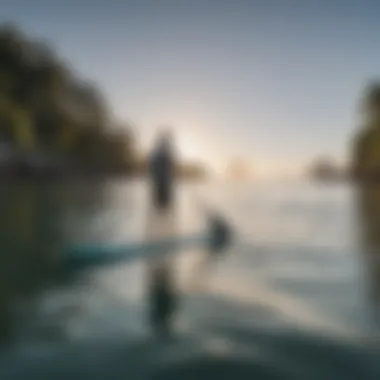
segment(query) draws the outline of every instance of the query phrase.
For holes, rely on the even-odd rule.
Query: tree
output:
[[[105,100],[101,92],[94,84],[77,77],[46,43],[29,38],[13,25],[6,24],[0,27],[0,139],[8,142],[18,149],[33,150],[46,154],[70,157],[80,164],[97,164],[106,167],[121,165],[130,166],[133,159],[133,146],[131,138],[125,133],[111,131],[111,117]]]
[[[372,178],[376,177],[380,175],[380,82],[372,82],[365,90],[362,103],[365,118],[363,125],[354,139],[352,149],[351,172],[357,179]]]

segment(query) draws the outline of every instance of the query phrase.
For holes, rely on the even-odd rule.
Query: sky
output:
[[[327,155],[343,160],[347,157],[350,139],[360,124],[359,100],[367,83],[380,75],[380,52],[378,41],[380,34],[380,2],[364,0],[264,0],[230,1],[218,0],[102,1],[14,0],[10,2],[0,1],[0,21],[13,21],[33,37],[45,39],[80,75],[94,82],[102,89],[115,116],[130,123],[135,130],[142,148],[148,148],[160,124],[172,125],[183,157],[204,161],[219,170],[233,157],[241,157],[249,161],[258,172],[283,172],[297,170],[314,158]]]

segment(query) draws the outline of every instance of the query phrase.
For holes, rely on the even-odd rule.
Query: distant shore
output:
[[[147,178],[147,172],[138,170],[133,168],[127,169],[119,169],[81,168],[77,168],[43,169],[27,169],[17,170],[9,169],[5,170],[0,169],[0,182],[14,182],[47,181],[51,182],[70,181],[78,182],[85,181],[93,181],[97,182],[101,181],[127,179],[143,179]],[[199,175],[187,173],[181,173],[176,176],[177,179],[187,181],[201,181],[205,180],[209,177],[205,175]]]
[[[105,180],[127,178],[137,178],[146,177],[148,170],[148,166],[146,160],[135,160],[115,162],[114,163],[85,161],[62,159],[54,159],[46,155],[31,154],[27,155],[14,155],[5,160],[0,161],[0,180],[12,181],[27,180],[95,180]],[[175,174],[177,178],[196,180],[204,179],[208,177],[207,172],[202,165],[191,163],[182,163],[177,166]]]

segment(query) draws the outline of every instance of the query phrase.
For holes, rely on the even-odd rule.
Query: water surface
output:
[[[364,378],[379,378],[373,345],[367,339],[378,331],[373,319],[374,299],[370,297],[370,285],[378,282],[366,272],[367,256],[359,239],[360,231],[355,194],[352,188],[344,185],[325,186],[306,183],[274,183],[181,185],[178,190],[177,207],[171,228],[173,233],[191,233],[204,229],[204,205],[220,210],[232,222],[237,234],[235,243],[226,255],[204,272],[199,272],[202,250],[185,251],[174,262],[178,287],[183,295],[177,322],[178,340],[169,344],[152,340],[146,321],[146,266],[143,261],[102,268],[71,277],[60,268],[57,254],[62,246],[79,241],[107,241],[117,243],[146,240],[154,229],[148,207],[146,186],[140,182],[114,182],[100,185],[15,185],[1,188],[2,218],[0,244],[2,249],[1,318],[0,324],[3,340],[8,343],[0,371],[15,378],[48,378],[59,372],[63,378],[118,378],[133,368],[138,378],[154,375],[160,378],[178,378],[195,366],[201,367],[208,376],[222,371],[241,369],[249,378],[254,375],[263,378],[352,378],[359,374]]]

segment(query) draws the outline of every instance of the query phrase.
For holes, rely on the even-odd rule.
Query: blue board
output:
[[[61,255],[65,266],[71,269],[83,269],[95,266],[114,264],[118,262],[128,262],[136,260],[144,260],[161,257],[165,255],[177,253],[184,249],[196,247],[206,248],[212,253],[219,252],[224,249],[231,242],[231,229],[223,220],[214,217],[210,219],[209,229],[204,233],[191,236],[177,237],[150,242],[129,243],[118,245],[104,243],[82,244],[74,244],[66,247],[62,250]]]
[[[61,254],[64,261],[64,265],[73,269],[80,269],[94,266],[112,264],[119,262],[128,262],[138,260],[144,260],[156,258],[169,254],[174,254],[184,249],[193,247],[207,245],[208,236],[202,235],[187,237],[175,238],[151,242],[132,243],[128,243],[117,245],[103,243],[81,244],[75,244],[68,246],[63,249]]]

